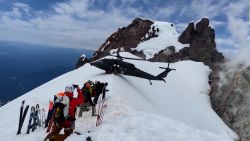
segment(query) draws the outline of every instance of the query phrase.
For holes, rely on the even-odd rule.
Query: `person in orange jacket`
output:
[[[72,134],[75,127],[75,115],[77,107],[78,106],[84,102],[84,98],[81,90],[78,85],[69,85],[65,87],[65,91],[63,96],[61,95],[60,95],[61,100],[58,101],[62,102],[64,104],[63,113],[63,120],[55,120],[57,119],[56,115],[57,116],[56,110],[55,108],[54,117],[54,123],[52,127],[52,131],[45,137],[44,141],[45,141],[48,139],[55,141],[63,141],[71,134]],[[74,98],[73,95],[75,94],[73,94],[75,87],[77,90],[78,94],[77,98]],[[60,132],[64,127],[64,134],[59,134]],[[56,100],[55,105],[57,101],[57,100]],[[66,113],[64,112],[67,111]],[[56,108],[56,105],[55,106]]]

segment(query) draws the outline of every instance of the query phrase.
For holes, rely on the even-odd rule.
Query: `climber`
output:
[[[67,85],[65,88],[65,92],[63,93],[61,93],[55,96],[55,100],[54,105],[55,108],[53,116],[54,116],[54,123],[52,127],[52,131],[45,137],[44,141],[48,140],[47,139],[55,141],[63,141],[71,134],[72,134],[75,127],[75,117],[76,107],[84,102],[84,98],[81,90],[78,85]],[[78,94],[77,98],[73,98],[73,94],[75,87],[77,90]],[[60,132],[64,127],[64,134],[59,134]]]
[[[94,100],[93,99],[94,104],[97,104],[98,99],[101,93],[102,95],[103,93],[102,99],[104,99],[105,98],[106,90],[107,92],[106,88],[108,85],[107,81],[106,83],[101,82],[103,83],[100,82],[100,81],[97,81],[95,84],[95,90],[96,94]]]
[[[86,82],[82,88],[82,93],[83,91],[84,96],[86,99],[86,103],[85,103],[81,105],[80,106],[79,117],[83,117],[82,116],[83,111],[87,111],[86,108],[86,107],[90,105],[92,108],[92,116],[96,116],[96,112],[95,105],[92,100],[92,97],[96,96],[95,95],[94,87],[94,83],[93,82],[89,80],[90,81]]]

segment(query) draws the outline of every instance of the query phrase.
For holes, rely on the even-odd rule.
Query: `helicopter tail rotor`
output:
[[[160,67],[158,68],[166,70],[164,71],[158,75],[157,76],[157,77],[162,78],[162,79],[166,77],[170,71],[175,70],[177,69],[170,68],[170,60],[166,69],[166,67]]]

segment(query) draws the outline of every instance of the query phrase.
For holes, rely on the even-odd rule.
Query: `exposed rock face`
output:
[[[203,18],[201,21],[196,24],[196,30],[193,26],[195,25],[193,24],[192,23],[189,27],[191,28],[184,31],[188,37],[188,38],[183,35],[185,34],[181,34],[179,38],[179,41],[183,43],[190,43],[190,47],[188,51],[188,56],[189,56],[191,60],[203,62],[212,68],[213,67],[213,63],[224,60],[223,59],[223,55],[216,50],[215,36],[214,29],[209,26],[209,21],[207,18]],[[185,40],[185,38],[188,39],[190,40]]]
[[[183,43],[184,44],[190,44],[190,47],[186,47],[182,49],[178,52],[174,52],[166,54],[165,52],[170,49],[169,48],[169,47],[155,55],[154,58],[150,59],[152,61],[160,61],[165,62],[170,60],[171,62],[175,62],[181,60],[190,60],[202,62],[210,67],[210,68],[215,69],[217,63],[222,62],[224,58],[223,54],[217,51],[216,47],[215,38],[215,34],[214,29],[209,26],[209,20],[206,18],[204,18],[196,24],[196,28],[195,29],[195,24],[193,22],[189,24],[182,34],[179,37],[179,42]]]
[[[243,70],[235,73],[235,74],[228,73],[226,76],[227,81],[220,87],[218,92],[211,93],[211,102],[213,106],[214,109],[227,125],[233,129],[240,137],[242,141],[249,141],[250,139],[250,66]]]
[[[183,60],[188,59],[187,54],[188,53],[182,52],[187,49],[185,48],[183,49],[178,52],[175,51],[175,47],[174,46],[170,46],[170,47],[165,48],[167,49],[162,50],[152,58],[150,59],[149,60],[149,61],[158,62],[176,62],[180,60]]]
[[[92,59],[92,60],[99,59],[97,58],[103,57],[109,54],[110,50],[119,48],[121,47],[126,51],[132,52],[131,48],[135,48],[141,42],[147,40],[151,39],[149,38],[157,37],[157,34],[152,34],[154,33],[149,34],[149,36],[145,37],[146,34],[150,29],[153,22],[149,20],[145,20],[140,18],[137,18],[133,20],[131,24],[126,27],[121,28],[110,36],[108,38],[101,46],[98,51],[97,50]],[[141,54],[139,53],[138,53],[139,55]]]

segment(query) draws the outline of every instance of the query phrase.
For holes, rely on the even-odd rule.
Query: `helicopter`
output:
[[[135,67],[135,65],[131,63],[123,61],[125,59],[136,60],[147,61],[143,59],[142,59],[126,57],[120,56],[120,49],[118,49],[116,53],[117,53],[117,55],[111,54],[108,55],[110,56],[117,57],[115,58],[102,58],[98,60],[94,61],[89,64],[92,66],[94,66],[105,71],[108,74],[112,74],[119,75],[117,74],[132,76],[149,80],[151,86],[152,84],[151,80],[156,80],[166,82],[164,78],[167,77],[168,73],[173,70],[177,70],[176,69],[170,68],[170,62],[169,60],[167,68],[163,67],[159,67],[160,69],[164,69],[164,71],[158,75],[156,76],[141,70]]]

